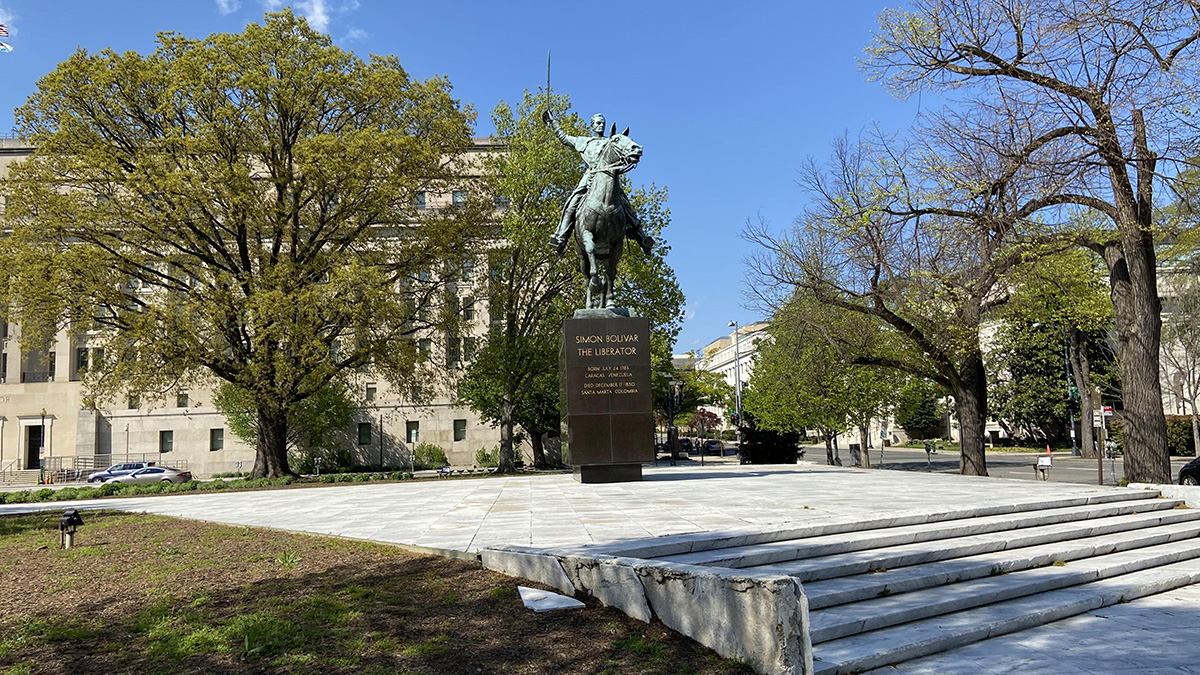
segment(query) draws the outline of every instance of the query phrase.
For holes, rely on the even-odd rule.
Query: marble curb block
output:
[[[521,599],[525,606],[537,613],[543,613],[553,611],[569,609],[581,609],[585,607],[584,603],[566,596],[523,586],[518,586],[518,591]]]
[[[541,582],[569,593],[586,592],[604,603],[645,622],[656,616],[666,626],[710,648],[722,656],[742,661],[759,673],[771,675],[810,675],[813,671],[812,648],[809,636],[807,603],[800,583],[791,577],[762,573],[724,570],[681,564],[608,556],[586,557],[532,551],[527,547],[488,548],[480,552],[480,562],[489,569]]]
[[[1184,500],[1189,508],[1196,509],[1200,509],[1200,486],[1189,486],[1170,484],[1157,484],[1131,483],[1128,488],[1135,489],[1153,491],[1159,492],[1163,497]]]

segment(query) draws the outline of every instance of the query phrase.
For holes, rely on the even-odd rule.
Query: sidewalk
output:
[[[696,532],[741,532],[805,522],[848,522],[881,515],[953,510],[964,505],[996,505],[1037,502],[1049,496],[1087,495],[1113,488],[947,475],[860,470],[811,464],[758,466],[737,464],[734,457],[717,463],[647,466],[643,483],[583,484],[564,474],[440,480],[230,493],[210,493],[36,504],[0,505],[0,515],[69,507],[122,509],[225,523],[334,535],[470,553],[491,545],[559,546],[592,544]]]

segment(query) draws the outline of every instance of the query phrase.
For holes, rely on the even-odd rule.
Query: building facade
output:
[[[116,402],[92,402],[85,385],[85,372],[103,362],[104,348],[85,331],[62,329],[49,349],[25,351],[20,346],[20,325],[5,324],[0,352],[0,473],[37,468],[84,471],[121,461],[152,461],[162,465],[183,465],[197,475],[251,470],[256,450],[232,434],[223,415],[212,405],[214,383],[162,392],[153,400],[145,396]],[[471,466],[479,449],[492,450],[499,442],[499,432],[454,401],[452,381],[473,356],[477,344],[489,324],[483,275],[469,262],[460,269],[452,284],[465,327],[460,337],[429,335],[419,339],[421,355],[440,376],[428,383],[429,400],[416,405],[369,372],[354,372],[350,378],[351,398],[359,403],[352,425],[338,438],[339,449],[348,452],[354,464],[409,466],[414,448],[425,441],[441,447],[452,465]],[[19,140],[0,139],[0,178],[7,175],[10,166],[32,155],[33,147]],[[465,189],[439,194],[419,193],[416,206],[420,211],[453,208],[468,196]],[[493,141],[477,138],[473,156],[495,150]],[[0,201],[0,220],[7,205]]]

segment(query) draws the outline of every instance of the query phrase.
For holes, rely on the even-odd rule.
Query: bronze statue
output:
[[[558,228],[550,241],[560,255],[565,251],[569,233],[573,231],[581,270],[587,282],[587,308],[614,308],[612,293],[616,272],[626,235],[638,242],[645,254],[649,255],[655,241],[642,230],[640,221],[620,183],[619,177],[636,166],[642,155],[642,148],[628,136],[629,129],[618,135],[614,124],[608,137],[604,137],[605,119],[601,114],[594,115],[591,122],[592,136],[572,136],[566,133],[547,110],[542,119],[550,125],[561,142],[579,152],[586,165],[584,175],[566,203]]]

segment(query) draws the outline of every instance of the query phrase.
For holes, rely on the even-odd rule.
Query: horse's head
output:
[[[618,169],[618,173],[624,173],[634,168],[641,159],[643,151],[642,147],[630,138],[628,126],[622,133],[617,134],[615,124],[613,124],[605,152],[605,163]]]

